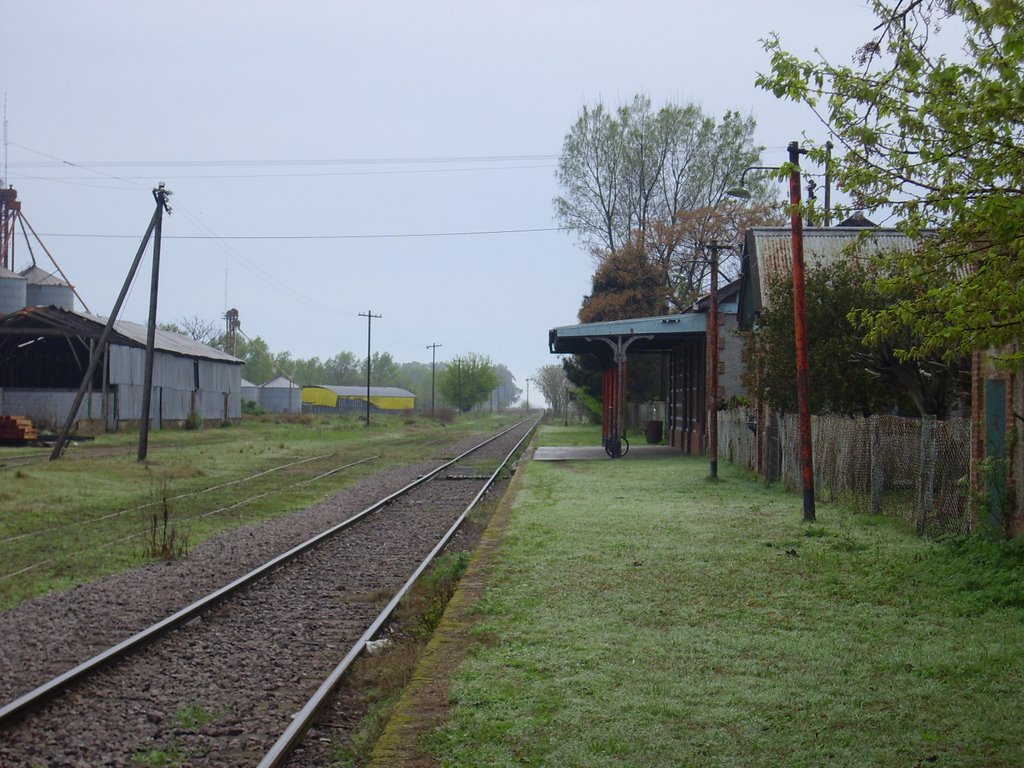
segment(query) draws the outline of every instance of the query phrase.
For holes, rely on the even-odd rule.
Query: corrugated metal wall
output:
[[[261,387],[259,399],[261,407],[272,413],[302,413],[302,389],[297,386],[293,387]]]
[[[154,357],[153,386],[150,414],[154,426],[160,427],[163,421],[185,421],[192,410],[194,401],[197,411],[204,420],[237,419],[241,417],[241,400],[240,395],[241,365],[203,360],[156,352]],[[111,348],[110,369],[110,383],[118,389],[118,416],[122,421],[139,419],[141,413],[144,377],[145,350],[115,345]]]
[[[70,408],[77,393],[73,390],[55,390],[0,388],[0,413],[23,416],[29,419],[38,427],[57,429],[63,426]],[[76,419],[99,419],[102,414],[102,393],[94,392],[89,396],[84,398],[77,415]]]

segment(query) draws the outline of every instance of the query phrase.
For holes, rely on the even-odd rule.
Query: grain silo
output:
[[[27,280],[26,293],[26,306],[54,306],[68,310],[74,310],[74,291],[70,286],[54,273],[49,273],[34,264],[18,273]]]
[[[26,306],[27,279],[12,271],[0,266],[0,315],[18,311]]]
[[[297,414],[302,412],[302,388],[285,376],[280,376],[260,386],[259,403],[262,408],[271,413],[293,413]]]
[[[242,401],[251,401],[259,404],[259,399],[260,387],[257,385],[243,378],[242,377],[240,385],[240,395]]]

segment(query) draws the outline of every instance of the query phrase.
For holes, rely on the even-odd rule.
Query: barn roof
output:
[[[51,306],[47,307],[28,307],[0,317],[0,334],[36,336],[67,335],[99,339],[107,322],[107,318]],[[209,346],[176,333],[159,329],[155,331],[154,348],[165,353],[242,365],[244,361]],[[147,326],[124,320],[116,320],[110,338],[110,344],[134,347],[146,347]]]
[[[319,387],[328,390],[341,397],[366,397],[367,388],[364,386],[343,386],[321,385],[312,385],[306,388]],[[388,397],[415,398],[414,394],[404,389],[396,387],[376,387],[370,386],[370,397]]]
[[[758,227],[747,230],[742,258],[739,316],[740,329],[750,330],[757,316],[768,301],[768,292],[772,283],[779,279],[788,279],[792,273],[792,231],[789,226],[779,227]],[[913,250],[918,246],[915,240],[897,229],[875,227],[851,226],[845,221],[843,226],[828,228],[806,227],[803,231],[804,259],[807,267],[830,265],[842,261],[867,261],[879,254]]]

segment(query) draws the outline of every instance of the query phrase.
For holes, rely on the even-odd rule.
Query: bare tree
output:
[[[160,329],[176,333],[207,345],[215,346],[221,337],[220,326],[214,322],[195,315],[182,318],[172,323],[161,323],[157,325]]]
[[[562,365],[553,364],[544,366],[537,370],[532,379],[551,408],[556,418],[563,418],[567,416],[569,397],[570,384]]]

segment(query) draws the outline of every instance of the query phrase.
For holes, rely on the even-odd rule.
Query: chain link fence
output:
[[[969,522],[970,421],[961,417],[939,422],[933,417],[918,419],[889,416],[850,418],[835,416],[816,416],[811,419],[816,498],[826,501],[842,500],[860,512],[902,517],[925,536],[969,533]],[[776,418],[766,431],[762,468],[768,479],[781,478],[789,488],[800,489],[799,429],[797,415]],[[728,410],[719,414],[719,458],[755,468],[756,440],[746,413]]]

